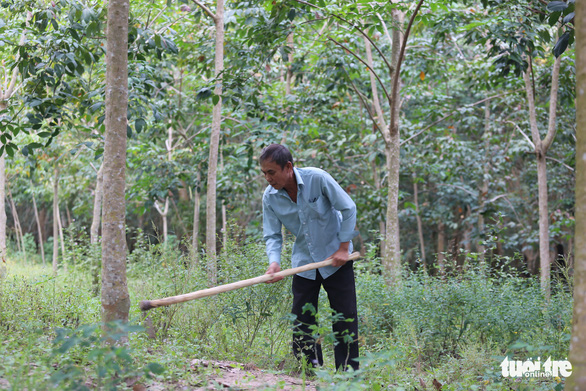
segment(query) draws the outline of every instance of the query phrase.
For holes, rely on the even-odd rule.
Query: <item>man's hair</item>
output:
[[[279,165],[282,169],[286,166],[287,162],[291,162],[293,167],[293,159],[292,155],[288,149],[284,146],[280,144],[271,144],[263,149],[259,158],[259,162],[262,163],[265,161],[273,161]]]

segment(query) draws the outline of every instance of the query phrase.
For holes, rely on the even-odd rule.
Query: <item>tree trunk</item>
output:
[[[65,249],[64,237],[63,226],[61,216],[59,209],[59,203],[57,206],[58,214],[57,213],[58,224],[58,229],[61,248],[64,271],[67,273],[68,269],[67,270],[68,266],[65,260],[65,254],[66,256]]]
[[[94,198],[93,216],[92,221],[90,232],[90,241],[92,245],[97,245],[99,240],[99,230],[101,219],[102,202],[103,194],[103,164],[98,171],[97,174],[96,184]]]
[[[417,178],[413,174],[413,182],[414,200],[416,216],[418,233],[419,242],[420,244],[421,258],[422,265],[425,271],[427,269],[426,264],[426,258],[424,238],[423,234],[422,221],[419,208],[418,195],[418,187]]]
[[[6,223],[7,219],[5,205],[6,193],[5,189],[6,179],[6,173],[5,152],[0,157],[0,279],[6,275],[7,268],[6,257]]]
[[[101,289],[102,321],[105,323],[116,320],[128,321],[130,302],[126,276],[125,200],[125,181],[127,130],[128,80],[128,63],[127,59],[128,35],[129,0],[110,0],[108,7],[106,63],[106,75],[105,98],[106,103],[104,160],[103,165],[103,187],[109,191],[104,192],[102,224],[102,284]]]
[[[488,150],[490,146],[490,100],[488,100],[485,105],[485,117],[484,136],[483,134],[485,151],[482,181],[479,191],[478,202],[479,203],[478,214],[478,258],[479,262],[484,262],[485,258],[486,248],[484,244],[485,237],[484,234],[485,226],[484,213],[489,183],[488,178],[490,174],[490,159]]]
[[[34,192],[31,192],[33,203],[33,207],[36,221],[38,229],[38,238],[39,244],[42,260],[43,266],[46,266],[46,263],[44,251],[44,246],[43,242],[44,242],[42,229],[35,197]],[[31,180],[31,190],[33,186],[33,185]]]
[[[532,77],[532,62],[530,56],[528,70],[522,74],[524,79],[530,118],[530,124],[533,143],[537,161],[538,187],[539,229],[539,246],[541,273],[541,287],[547,299],[549,300],[550,294],[550,272],[551,266],[549,244],[549,225],[548,202],[547,174],[546,161],[547,152],[555,136],[556,127],[555,125],[557,100],[559,81],[559,72],[561,61],[560,57],[556,58],[553,64],[550,96],[549,103],[549,118],[547,134],[542,141],[537,122],[537,116],[535,102],[535,94]]]
[[[446,238],[445,225],[442,221],[438,225],[437,251],[437,265],[439,269],[441,275],[445,275],[445,244]]]
[[[4,152],[0,158],[0,240],[0,278],[4,277],[7,269],[5,260],[6,254],[6,222],[5,199],[6,170],[5,155]],[[8,107],[8,101],[12,96],[14,92],[18,74],[18,67],[15,67],[12,72],[10,79],[7,72],[4,82],[4,84],[0,83],[0,113]],[[23,45],[25,41],[25,35],[21,34],[19,45]],[[20,57],[18,54],[17,59]]]
[[[586,390],[586,95],[586,8],[583,2],[577,2],[576,7],[576,80],[576,140],[575,205],[576,209],[575,213],[574,258],[574,298],[572,336],[570,340],[569,360],[572,365],[572,375],[566,379],[565,390],[572,391]]]
[[[537,155],[537,162],[538,196],[539,224],[539,248],[541,285],[542,289],[546,292],[546,296],[549,297],[550,291],[550,278],[551,262],[550,258],[549,225],[548,200],[548,192],[547,175],[546,160],[544,155]]]
[[[207,186],[206,227],[206,249],[208,264],[208,275],[210,283],[215,285],[217,281],[216,235],[216,224],[217,220],[216,207],[216,194],[217,170],[221,121],[222,101],[222,75],[224,64],[224,0],[217,0],[217,7],[214,19],[216,29],[215,48],[215,71],[216,83],[214,91],[214,95],[218,97],[218,101],[213,108],[213,115],[211,132]]]
[[[99,238],[102,209],[103,195],[103,163],[97,171],[96,184],[94,198],[93,217],[90,232],[90,241],[92,248],[91,270],[92,280],[92,292],[96,295],[98,295],[100,291],[99,281],[100,277],[101,262],[98,251]]]
[[[222,217],[222,242],[223,240],[222,248],[222,252],[225,254],[227,250],[228,239],[227,224],[227,219],[226,206],[224,201],[222,201],[221,209]]]
[[[197,177],[197,184],[194,189],[194,216],[193,221],[192,244],[192,251],[193,259],[197,262],[199,258],[199,235],[200,213],[200,196],[199,188],[201,181],[201,173],[200,168],[198,168]]]
[[[393,31],[392,35],[393,43],[391,53],[391,62],[395,72],[392,81],[390,117],[389,132],[389,136],[386,142],[386,153],[388,173],[388,198],[386,222],[385,255],[383,259],[383,264],[386,271],[388,283],[395,285],[400,283],[401,275],[401,256],[399,222],[398,214],[399,184],[400,156],[400,134],[399,130],[400,96],[399,91],[400,87],[400,61],[403,37],[402,29],[397,27]],[[392,14],[393,22],[395,26],[402,26],[404,19],[404,13],[394,8]]]
[[[401,258],[398,215],[399,183],[400,149],[398,131],[391,135],[391,143],[386,149],[388,177],[388,198],[387,203],[386,226],[385,251],[384,252],[383,265],[385,272],[385,277],[389,285],[395,285],[400,283],[401,277]]]
[[[158,201],[155,201],[155,207],[159,214],[161,215],[163,224],[163,241],[165,246],[167,245],[168,237],[168,220],[167,220],[169,205],[169,196],[167,196],[165,200],[165,204],[164,209],[161,209],[159,205],[158,206]]]
[[[13,213],[13,216],[15,224],[15,228],[18,234],[20,241],[20,245],[24,260],[25,264],[27,262],[26,249],[23,230],[18,216],[18,212],[11,193],[9,186],[7,184],[7,189],[10,202]]]
[[[59,193],[58,195],[59,187],[59,168],[55,167],[54,171],[53,202],[53,252],[52,265],[53,275],[57,275],[58,267],[59,241],[59,222],[58,224],[59,216]]]

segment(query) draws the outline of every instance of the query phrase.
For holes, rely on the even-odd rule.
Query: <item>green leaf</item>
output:
[[[205,87],[201,89],[196,93],[196,94],[197,99],[203,100],[208,98],[212,95],[212,91],[209,88]]]
[[[7,144],[6,147],[7,154],[11,157],[13,157],[15,152],[17,149],[17,147],[13,144]]]
[[[565,24],[571,21],[575,16],[575,12],[571,12],[563,18],[563,23]]]
[[[561,15],[561,11],[556,11],[551,14],[548,20],[548,24],[551,26],[554,26],[557,22]]]
[[[556,58],[560,56],[567,49],[569,41],[570,36],[570,32],[566,31],[559,39],[553,49],[553,53]]]
[[[135,129],[137,133],[140,133],[142,131],[146,124],[146,121],[142,118],[137,118],[135,121]]]
[[[96,104],[91,105],[89,109],[91,113],[95,113],[98,109],[104,105],[104,103],[103,101],[95,103]]]
[[[552,12],[561,11],[565,10],[568,6],[568,4],[563,1],[551,1],[546,7],[548,11]]]
[[[94,18],[94,14],[92,10],[88,8],[85,8],[82,12],[82,18],[81,16],[82,21],[86,22],[86,23]]]
[[[216,95],[213,95],[212,97],[212,101],[214,106],[217,105],[220,100],[220,96]]]

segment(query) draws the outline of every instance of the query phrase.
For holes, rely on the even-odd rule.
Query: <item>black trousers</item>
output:
[[[335,364],[337,369],[345,370],[349,365],[356,370],[359,366],[358,361],[353,360],[359,356],[358,337],[358,327],[356,297],[353,262],[349,261],[332,275],[323,280],[318,270],[316,274],[316,280],[311,280],[295,275],[292,283],[293,301],[292,312],[296,317],[293,328],[293,354],[299,359],[304,356],[313,364],[323,365],[323,357],[320,343],[314,339],[310,326],[317,324],[316,315],[310,311],[303,311],[304,306],[308,303],[312,304],[317,314],[319,293],[322,285],[327,293],[331,308],[343,316],[342,320],[333,323],[332,327],[336,337],[336,343],[334,347]]]

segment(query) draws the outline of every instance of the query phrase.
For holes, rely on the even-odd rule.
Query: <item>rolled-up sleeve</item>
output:
[[[274,211],[267,201],[266,197],[263,197],[263,236],[266,246],[266,251],[270,265],[271,263],[276,262],[280,265],[281,261],[281,252],[283,240],[281,230],[281,223],[275,214]]]
[[[340,229],[337,235],[339,240],[342,242],[347,242],[353,239],[359,232],[355,230],[356,224],[356,206],[354,202],[351,198],[333,178],[329,174],[325,173],[324,177],[324,181],[322,185],[322,191],[328,198],[334,208],[341,213],[342,219]]]

